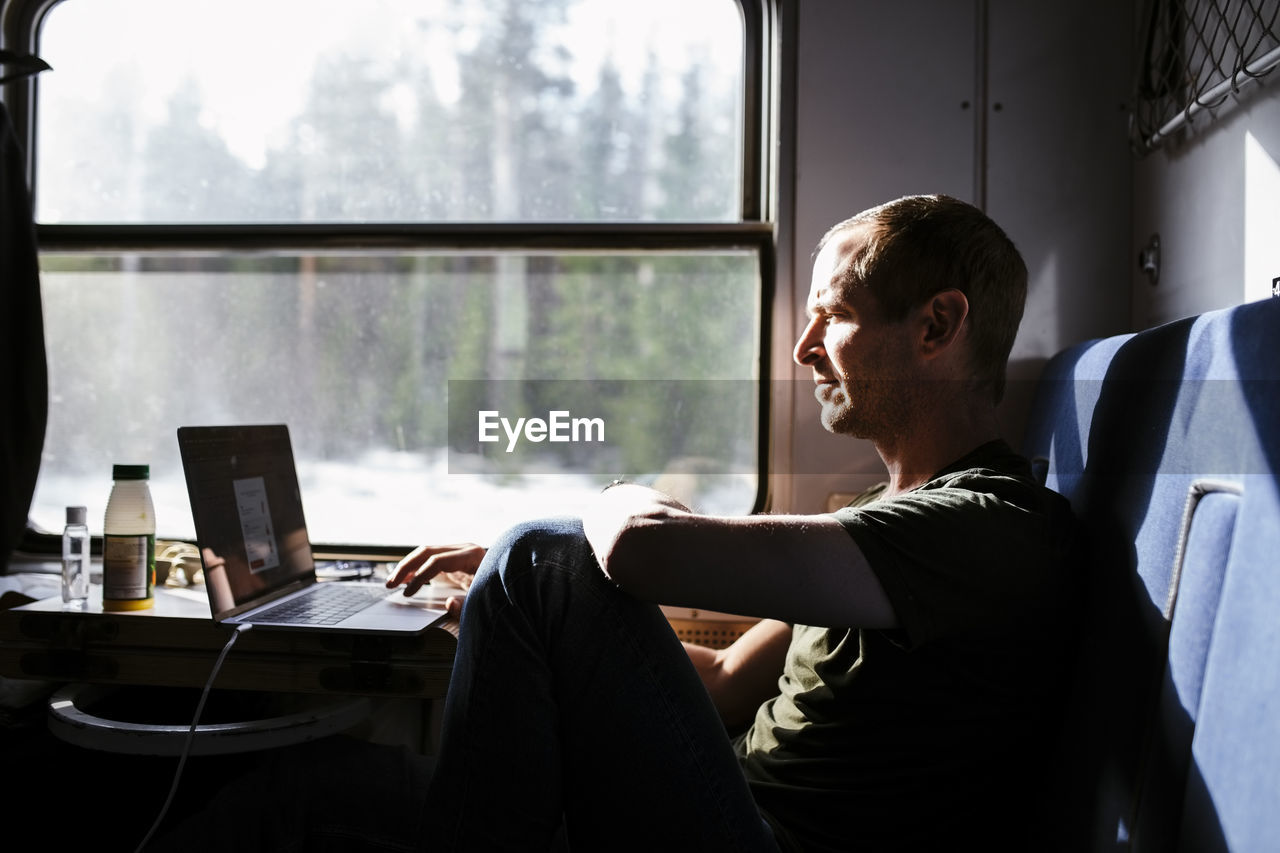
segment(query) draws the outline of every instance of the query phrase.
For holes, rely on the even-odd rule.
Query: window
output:
[[[66,0],[39,5],[37,52],[54,67],[36,83],[33,157],[50,382],[50,419],[32,518],[46,530],[59,528],[63,505],[82,503],[100,520],[114,462],[149,462],[161,535],[193,535],[174,431],[183,424],[284,421],[291,429],[309,525],[317,542],[397,547],[425,540],[487,539],[522,517],[575,511],[615,475],[661,484],[708,511],[746,512],[759,502],[763,306],[770,279],[770,228],[760,214],[763,10],[731,0],[686,0],[625,4],[599,0],[379,0],[358,4],[230,0]],[[601,422],[603,436],[571,428]]]

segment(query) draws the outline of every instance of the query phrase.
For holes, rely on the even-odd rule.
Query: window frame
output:
[[[35,224],[39,251],[57,253],[103,251],[158,252],[168,251],[377,250],[523,250],[652,251],[706,249],[753,249],[759,260],[760,371],[758,405],[757,489],[752,512],[767,507],[770,478],[772,310],[777,283],[778,202],[777,123],[779,0],[735,0],[744,24],[741,198],[737,222],[532,222],[409,223],[400,221],[349,223],[261,224]],[[40,189],[35,183],[37,150],[36,123],[39,100],[39,74],[4,84],[0,91],[26,158],[26,175],[33,202]],[[38,55],[40,32],[46,15],[64,0],[0,0],[0,47]],[[344,555],[399,556],[403,547],[321,544],[319,550]],[[44,554],[57,550],[57,537],[28,529],[23,549]]]

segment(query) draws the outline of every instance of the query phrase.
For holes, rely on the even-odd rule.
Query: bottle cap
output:
[[[149,465],[114,464],[113,467],[113,480],[145,480],[149,479]]]
[[[86,524],[87,510],[85,506],[68,506],[66,509],[66,523],[80,525]]]

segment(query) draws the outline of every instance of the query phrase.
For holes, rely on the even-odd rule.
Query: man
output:
[[[584,520],[529,524],[509,532],[488,552],[476,546],[423,547],[405,559],[387,582],[411,593],[439,573],[476,576],[461,612],[461,638],[446,708],[441,752],[425,805],[396,803],[431,828],[431,849],[544,849],[561,830],[575,850],[800,850],[935,849],[942,845],[1029,846],[1022,829],[1064,650],[1073,523],[1065,501],[1033,483],[1028,464],[999,440],[995,413],[1025,297],[1026,266],[1005,234],[979,210],[946,196],[921,196],[892,201],[835,226],[820,243],[795,361],[810,369],[826,429],[872,441],[887,467],[889,482],[832,516],[699,516],[659,493],[631,484],[608,488]],[[763,617],[727,651],[680,646],[653,603],[675,604]],[[727,731],[749,723],[732,742]]]

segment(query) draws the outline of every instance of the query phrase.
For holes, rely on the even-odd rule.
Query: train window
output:
[[[663,485],[707,511],[746,512],[760,502],[764,299],[770,288],[770,225],[758,211],[760,73],[761,33],[738,0],[686,0],[624,4],[603,0],[374,0],[359,4],[240,0],[175,4],[161,0],[50,4],[39,25],[38,53],[54,67],[37,82],[33,156],[50,382],[50,416],[32,518],[44,530],[58,529],[64,505],[87,504],[100,520],[113,462],[150,462],[161,535],[193,535],[174,431],[186,423],[284,422],[290,425],[312,537],[321,543],[395,547],[440,537],[486,540],[504,526],[535,514],[575,512],[615,475]]]
[[[430,1],[372,0],[355,4],[242,0],[173,3],[162,0],[112,0],[93,3],[65,2],[51,9],[42,28],[40,54],[56,69],[39,82],[38,219],[43,222],[192,222],[738,220],[742,142],[743,24],[734,0],[627,3],[587,0]]]

